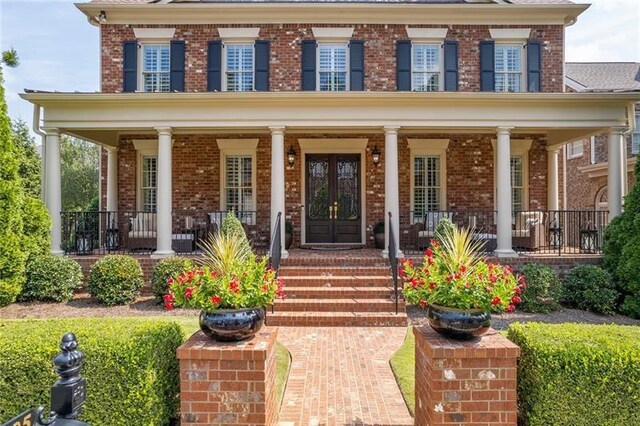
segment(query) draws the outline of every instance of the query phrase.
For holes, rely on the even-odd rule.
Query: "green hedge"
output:
[[[176,356],[176,350],[183,340],[183,332],[179,325],[169,321],[142,319],[85,318],[62,320],[0,320],[0,417],[0,421],[5,421],[29,407],[37,407],[50,401],[50,389],[57,377],[53,371],[52,358],[59,350],[60,339],[65,332],[73,331],[78,339],[80,348],[85,354],[85,363],[82,374],[86,378],[88,395],[81,419],[95,425],[165,425],[177,416],[179,385],[179,366]]]
[[[102,303],[108,306],[128,304],[132,302],[139,296],[140,288],[144,285],[143,272],[139,263],[136,259],[131,256],[125,255],[107,255],[95,263],[90,272],[88,280],[88,290],[90,294]]]
[[[27,264],[27,278],[20,299],[27,301],[31,300],[49,302],[69,302],[73,297],[74,291],[82,286],[82,280],[83,276],[81,266],[73,259],[63,256],[55,256],[50,254],[42,255],[32,256]]]
[[[514,324],[509,327],[508,338],[520,346],[522,352],[518,369],[518,395],[519,407],[525,423],[531,425],[640,425],[640,327],[609,325],[562,324],[552,325],[538,323]]]

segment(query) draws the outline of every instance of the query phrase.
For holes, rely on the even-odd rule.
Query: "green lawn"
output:
[[[407,335],[401,348],[391,357],[390,364],[403,397],[411,415],[415,415],[415,342],[412,327],[408,327]]]
[[[289,352],[285,346],[278,342],[277,341],[276,346],[276,400],[280,406],[289,373],[291,361],[291,357]],[[199,330],[198,317],[194,316],[161,316],[156,317],[150,317],[150,318],[175,322],[181,326],[184,332],[186,337],[190,337],[194,333]]]

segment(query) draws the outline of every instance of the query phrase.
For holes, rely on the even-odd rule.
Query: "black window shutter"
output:
[[[208,91],[221,91],[221,82],[222,77],[221,73],[222,67],[222,43],[219,41],[210,41],[208,44],[208,56],[207,75]]]
[[[541,92],[541,83],[542,63],[541,65],[542,47],[541,42],[536,40],[529,40],[527,44],[527,82],[529,92]]]
[[[408,40],[398,40],[396,43],[396,51],[397,91],[411,91],[411,42]]]
[[[123,92],[135,92],[137,89],[137,41],[135,40],[123,42]]]
[[[303,40],[301,44],[302,56],[302,91],[316,91],[316,40]]]
[[[350,91],[364,91],[364,41],[360,40],[352,40],[349,45],[350,51]]]
[[[444,80],[444,91],[458,91],[458,45],[457,41],[444,41],[444,73],[445,71]]]
[[[480,41],[480,57],[481,79],[481,91],[495,91],[495,45],[494,41]]]
[[[266,40],[257,40],[255,43],[255,91],[269,91],[269,76],[270,46],[270,42]]]
[[[185,42],[182,40],[174,40],[170,42],[170,91],[176,91],[180,92],[184,91],[185,81]]]

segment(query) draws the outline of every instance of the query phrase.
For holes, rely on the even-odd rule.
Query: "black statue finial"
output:
[[[56,371],[60,378],[51,389],[51,410],[56,413],[58,418],[74,419],[78,417],[86,398],[86,381],[79,373],[82,368],[84,359],[84,355],[78,348],[78,343],[76,337],[73,333],[66,333],[62,338],[60,346],[61,352],[56,355],[53,360]]]

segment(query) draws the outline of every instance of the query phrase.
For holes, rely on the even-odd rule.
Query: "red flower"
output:
[[[188,286],[185,290],[185,294],[184,295],[186,299],[190,299],[192,296],[193,288],[189,287]]]
[[[465,273],[467,269],[465,265],[461,265],[460,268],[460,273]]]
[[[428,258],[428,265],[433,265],[434,263],[434,262],[433,258]]]
[[[495,276],[491,273],[489,275],[489,279],[491,283],[492,284],[493,284],[497,281],[497,277]]]
[[[485,288],[485,289],[487,293],[492,293],[492,288],[488,287]]]
[[[175,298],[173,294],[171,293],[165,295],[164,294],[163,299],[166,304],[167,302],[171,303],[175,301]]]
[[[453,280],[453,277],[449,275],[449,277],[448,275],[445,279],[445,281],[450,282]]]
[[[429,287],[430,290],[432,290],[436,287],[436,283],[434,282],[430,282]]]
[[[433,248],[438,248],[439,246],[439,244],[437,240],[433,240],[432,239],[431,244]]]
[[[170,285],[170,286],[174,283],[174,279],[173,278],[169,278],[167,281],[168,285]]]
[[[513,312],[515,310],[515,306],[512,304],[511,304],[506,308],[506,312]]]
[[[519,296],[515,296],[511,298],[511,303],[513,304],[517,304],[522,302],[522,300]]]
[[[520,287],[516,287],[515,291],[516,295],[521,295],[521,289]]]
[[[174,304],[170,302],[165,302],[164,304],[164,308],[167,310],[171,310],[174,309]]]
[[[461,278],[461,274],[459,273],[455,273],[454,276],[456,280]]]
[[[220,296],[215,295],[211,297],[211,302],[216,305],[218,305],[220,304],[222,300]]]
[[[433,255],[433,251],[429,248],[427,248],[425,252],[425,255],[428,257],[432,257]]]
[[[200,269],[198,272],[199,275],[202,276],[204,275],[204,273],[203,269]]]
[[[426,308],[428,304],[426,300],[421,299],[420,301],[420,305],[422,308]]]
[[[496,297],[493,298],[491,302],[491,305],[495,306],[500,304],[501,302],[501,298],[496,296]]]
[[[414,288],[418,287],[418,282],[415,278],[411,278],[410,281],[410,283],[413,289]]]
[[[229,287],[231,291],[235,293],[239,293],[239,287],[237,282],[233,281],[232,280]]]
[[[218,276],[217,272],[213,271],[211,273],[211,278],[216,279]]]
[[[262,287],[262,291],[265,293],[269,292],[268,291],[268,287],[265,283]]]

